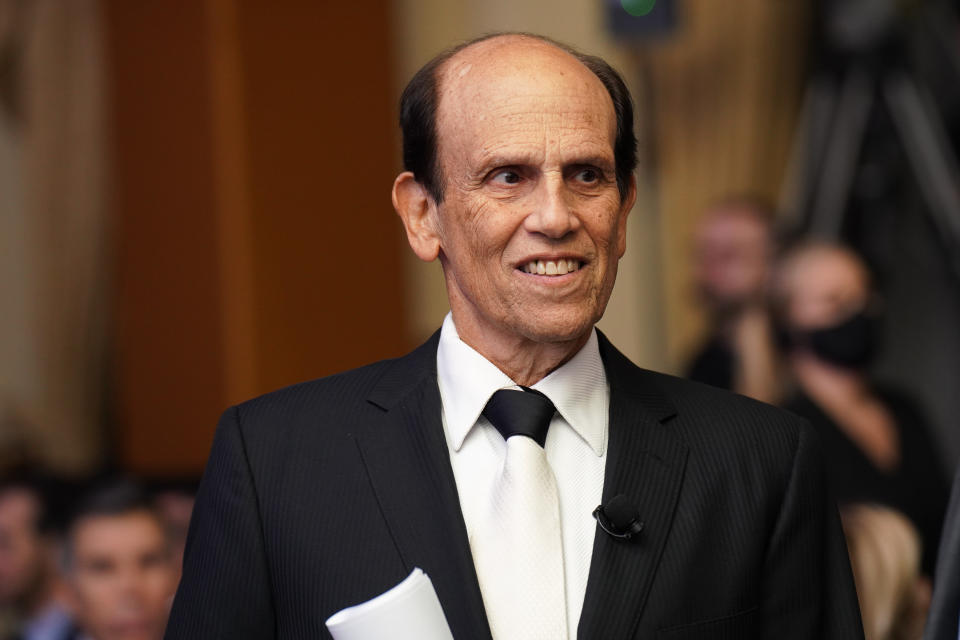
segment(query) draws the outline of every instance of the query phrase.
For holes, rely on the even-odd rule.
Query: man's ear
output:
[[[617,224],[617,253],[619,259],[624,255],[626,248],[627,226],[627,219],[632,209],[636,199],[637,191],[636,176],[631,174],[629,187],[621,202],[620,208],[618,212],[619,217]]]
[[[394,208],[404,224],[410,246],[420,259],[429,262],[434,260],[439,256],[440,242],[436,224],[437,206],[433,198],[415,178],[412,172],[406,171],[397,176],[393,186],[392,197]]]

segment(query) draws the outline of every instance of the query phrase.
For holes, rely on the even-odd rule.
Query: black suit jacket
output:
[[[937,563],[934,578],[934,587],[930,610],[925,630],[924,640],[957,640],[960,623],[960,469],[955,476],[948,509],[941,537]]]
[[[387,591],[418,565],[430,576],[456,640],[490,640],[489,632],[443,432],[436,369],[438,334],[410,355],[272,393],[226,411],[220,423],[198,495],[187,544],[183,577],[172,611],[166,638],[328,638],[323,621],[336,611]],[[809,427],[789,413],[712,388],[637,368],[601,336],[600,347],[611,390],[608,454],[603,491],[604,500],[623,492],[638,505],[645,527],[639,539],[625,543],[597,531],[578,637],[611,640],[638,638],[823,639],[862,638],[857,602],[835,506],[828,496],[819,457]]]

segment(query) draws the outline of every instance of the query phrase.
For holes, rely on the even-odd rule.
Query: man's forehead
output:
[[[546,122],[553,119],[566,128],[604,126],[604,137],[610,136],[610,142],[615,132],[615,114],[611,97],[598,77],[571,54],[550,44],[528,37],[510,35],[476,43],[459,52],[441,68],[438,80],[438,126],[442,138],[481,126],[486,136],[496,132],[508,137],[514,124],[523,128],[531,119]]]
[[[550,43],[528,36],[510,34],[492,38],[475,43],[456,53],[440,68],[439,87],[441,96],[462,92],[473,93],[486,91],[489,84],[497,84],[510,77],[521,76],[530,82],[543,86],[555,85],[559,89],[579,85],[581,91],[595,92],[599,95],[606,94],[605,89],[597,77],[573,55]]]
[[[143,531],[163,531],[163,524],[158,515],[150,509],[137,509],[116,513],[96,513],[82,516],[74,523],[72,528],[76,537],[84,534],[91,535],[101,535],[106,531],[114,534],[126,532],[135,529]]]

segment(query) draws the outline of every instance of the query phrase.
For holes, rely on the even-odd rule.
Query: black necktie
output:
[[[532,389],[524,388],[524,390],[499,390],[494,393],[486,405],[482,413],[501,434],[505,440],[514,435],[521,435],[529,437],[544,447],[549,426],[556,409],[552,402],[543,394]]]

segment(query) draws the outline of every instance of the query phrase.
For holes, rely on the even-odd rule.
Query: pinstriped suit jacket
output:
[[[221,419],[197,499],[186,550],[183,575],[166,635],[167,639],[325,638],[324,620],[335,611],[383,593],[419,565],[430,575],[456,639],[489,640],[490,636],[443,434],[436,371],[437,334],[410,355],[275,392],[228,410]],[[625,542],[597,533],[578,637],[594,639],[862,639],[857,602],[835,505],[829,497],[812,431],[796,416],[726,392],[635,367],[601,335],[600,347],[611,388],[610,443],[603,493],[605,500],[622,492],[637,504],[646,527],[638,540]]]

